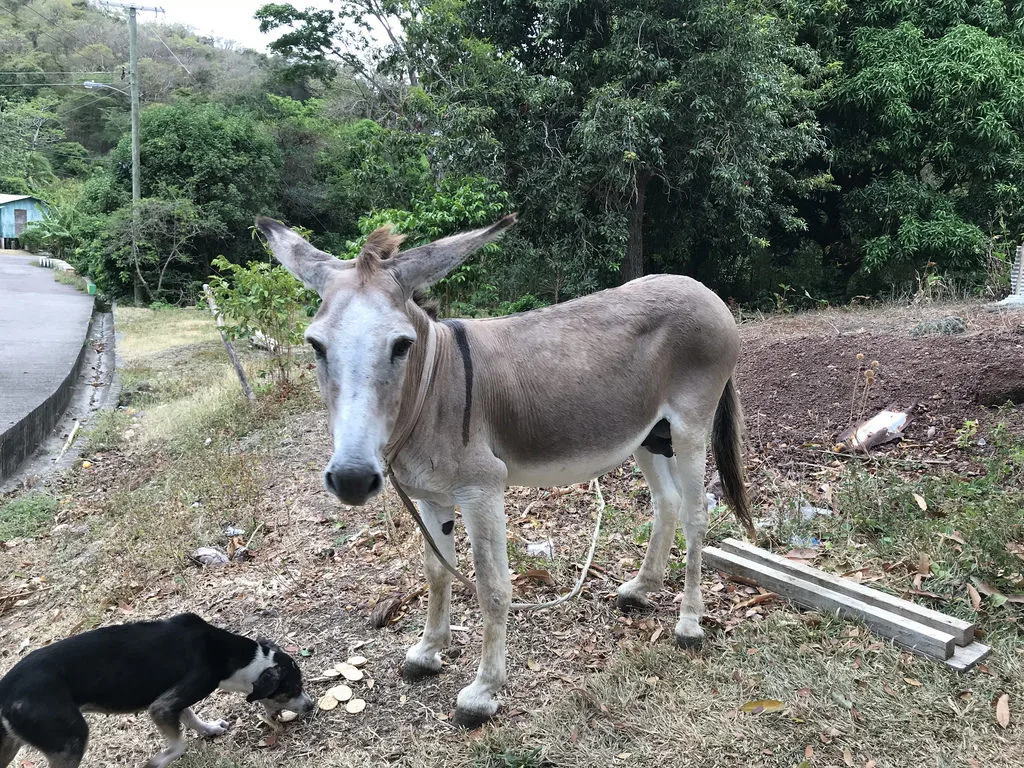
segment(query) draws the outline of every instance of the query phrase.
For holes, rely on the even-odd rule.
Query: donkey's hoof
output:
[[[699,650],[702,646],[705,634],[698,621],[691,619],[682,619],[675,628],[674,633],[677,646],[681,649],[688,650]]]
[[[682,636],[677,634],[675,637],[677,647],[682,650],[700,650],[703,643],[703,637],[701,636],[696,637]]]
[[[417,661],[413,661],[407,658],[402,665],[402,676],[405,681],[410,683],[417,682],[426,678],[438,675],[441,670],[440,665],[435,666],[423,664]]]
[[[453,723],[457,726],[469,730],[476,730],[485,724],[493,718],[493,714],[488,714],[483,712],[467,710],[457,706],[453,718]]]
[[[629,613],[648,612],[654,610],[655,607],[653,602],[642,594],[633,592],[625,592],[617,594],[616,604],[619,611],[623,613]]]

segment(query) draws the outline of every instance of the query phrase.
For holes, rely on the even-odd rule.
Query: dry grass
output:
[[[230,733],[216,741],[191,743],[181,768],[350,765],[447,766],[843,766],[971,765],[1020,765],[1024,722],[1024,658],[1018,638],[1019,608],[986,604],[976,617],[964,595],[949,598],[948,609],[979,619],[996,651],[986,670],[960,678],[938,664],[905,654],[849,623],[800,612],[775,602],[737,610],[754,591],[705,574],[709,639],[700,655],[677,652],[671,644],[684,542],[676,550],[667,585],[652,615],[626,618],[614,610],[614,588],[637,569],[646,543],[649,495],[631,463],[605,478],[606,522],[596,560],[600,576],[589,579],[580,598],[555,610],[511,616],[510,677],[499,722],[469,735],[449,724],[455,694],[471,679],[479,653],[481,625],[476,605],[457,589],[453,606],[455,641],[440,677],[411,686],[398,677],[401,659],[422,628],[424,599],[414,598],[388,629],[371,630],[366,621],[376,602],[420,588],[419,543],[392,494],[358,510],[333,504],[319,486],[319,471],[330,449],[311,383],[303,379],[286,400],[265,391],[254,409],[243,404],[211,321],[195,310],[122,310],[118,316],[125,381],[132,400],[82,466],[60,483],[56,530],[0,550],[0,594],[28,594],[0,623],[0,672],[13,664],[24,639],[31,648],[91,626],[195,610],[221,625],[306,651],[299,659],[309,679],[355,650],[368,658],[369,683],[355,684],[369,707],[358,717],[334,709],[292,724],[267,747],[268,730],[241,697],[215,694],[200,711],[237,722]],[[594,499],[583,488],[556,494],[511,488],[507,497],[517,598],[542,599],[569,588],[589,538]],[[773,535],[818,534],[835,545],[824,565],[836,571],[866,566],[881,585],[900,593],[910,580],[907,567],[883,571],[882,564],[930,550],[948,572],[944,588],[968,572],[955,551],[930,549],[918,529],[896,528],[887,546],[863,527],[864,508],[851,502],[821,527],[795,526],[779,513]],[[160,741],[146,717],[89,717],[95,726],[86,765],[141,765]],[[242,526],[252,537],[255,561],[222,569],[197,569],[186,557],[195,546],[224,543],[223,526]],[[756,471],[763,509],[779,510],[820,479],[793,477],[763,466]],[[555,540],[556,561],[546,565],[524,555],[522,541]],[[1010,694],[1012,721],[1005,731],[995,724],[991,702],[1000,691]],[[787,705],[780,714],[739,714],[743,702],[774,698]],[[838,494],[848,481],[868,497],[880,490],[841,472],[829,478]],[[765,333],[819,332],[825,319],[806,317],[807,330],[773,322]],[[558,586],[553,590],[521,575],[535,566],[548,568]],[[715,515],[713,537],[733,532],[729,517]],[[320,695],[331,683],[313,681],[309,687]]]

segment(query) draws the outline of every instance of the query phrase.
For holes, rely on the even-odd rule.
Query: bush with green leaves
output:
[[[347,258],[354,258],[365,241],[367,235],[379,227],[389,224],[406,236],[410,245],[420,245],[468,229],[489,225],[510,211],[509,196],[495,184],[482,177],[445,178],[434,193],[414,199],[410,210],[388,209],[375,210],[359,220],[360,238],[348,243]],[[491,266],[487,259],[501,253],[503,245],[489,244],[433,286],[430,293],[440,301],[442,314],[449,315],[454,305],[492,305],[496,303],[496,290],[489,280]]]
[[[267,348],[273,361],[273,374],[278,384],[285,387],[289,384],[293,363],[293,348],[302,343],[303,333],[313,310],[318,306],[319,299],[316,294],[306,289],[281,266],[265,262],[252,261],[243,266],[232,263],[220,255],[212,263],[221,273],[210,278],[210,286],[219,310],[226,321],[226,332],[234,338],[251,338]]]

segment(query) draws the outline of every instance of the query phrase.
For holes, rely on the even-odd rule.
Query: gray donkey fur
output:
[[[483,621],[482,657],[475,680],[457,695],[457,722],[472,726],[493,717],[506,676],[506,625],[512,592],[507,559],[504,490],[510,485],[549,487],[585,481],[613,469],[632,453],[647,481],[653,498],[654,522],[650,543],[638,575],[617,590],[620,609],[651,607],[648,593],[661,589],[675,530],[681,521],[688,546],[684,590],[675,636],[681,647],[702,643],[701,549],[708,522],[703,486],[709,436],[729,503],[749,532],[750,514],[742,472],[740,404],[732,380],[740,344],[734,318],[721,300],[701,283],[683,276],[651,276],[565,303],[512,316],[488,319],[434,321],[413,297],[447,274],[478,248],[495,240],[516,221],[513,214],[492,225],[400,252],[401,239],[385,228],[373,233],[356,261],[342,261],[318,250],[284,225],[264,217],[257,222],[278,261],[324,300],[305,335],[318,357],[318,383],[328,411],[335,450],[324,472],[325,485],[346,504],[361,505],[382,489],[386,461],[413,500],[445,559],[455,564],[454,521],[458,506],[471,543]],[[451,576],[425,546],[429,599],[423,638],[408,650],[403,673],[410,679],[440,672],[442,649],[450,644]],[[388,455],[396,434],[403,434],[399,455]]]

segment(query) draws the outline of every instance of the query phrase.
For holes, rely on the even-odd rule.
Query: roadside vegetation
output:
[[[1022,757],[1024,538],[1024,446],[1018,410],[1005,406],[959,422],[926,446],[911,433],[902,445],[859,457],[799,448],[803,468],[752,433],[748,459],[764,545],[977,623],[994,655],[966,677],[899,649],[856,624],[793,607],[706,571],[707,642],[700,654],[681,653],[670,644],[686,542],[679,536],[667,584],[652,615],[625,617],[614,609],[614,588],[637,569],[649,534],[649,494],[631,462],[601,480],[608,507],[593,570],[581,597],[554,611],[513,615],[510,631],[510,682],[498,722],[470,735],[449,725],[454,695],[471,673],[479,647],[480,620],[474,601],[456,588],[454,620],[462,627],[439,679],[408,686],[397,675],[403,654],[422,626],[424,606],[419,538],[390,493],[359,510],[332,504],[318,478],[330,447],[304,350],[294,352],[288,388],[275,383],[270,355],[237,342],[259,393],[255,405],[245,402],[206,309],[117,309],[124,384],[121,406],[92,427],[83,459],[45,495],[17,494],[3,501],[0,553],[3,667],[24,650],[94,625],[194,610],[234,630],[271,636],[296,652],[309,678],[355,651],[370,659],[359,695],[369,703],[362,715],[323,711],[275,735],[240,698],[217,694],[203,709],[236,722],[229,736],[191,745],[182,765],[198,768],[375,764],[487,768],[595,765],[824,766],[1017,765]],[[595,502],[584,487],[536,491],[514,488],[507,493],[514,588],[526,600],[551,596],[572,584],[588,544]],[[743,324],[745,346],[808,339],[867,324],[910,340],[909,327],[949,311],[943,304],[918,311],[853,310],[783,316]],[[95,717],[91,759],[145,760],[156,738],[142,717],[123,728]],[[228,528],[237,528],[254,559],[221,567],[200,566],[189,556],[200,546],[230,547]],[[727,509],[713,512],[710,540],[740,534]],[[977,343],[993,344],[981,326],[990,317],[959,304]],[[527,556],[524,543],[548,539],[554,543],[554,560]],[[748,421],[774,403],[749,386]],[[395,605],[385,629],[371,629],[368,618],[382,604]],[[827,512],[805,520],[796,510],[801,497]],[[1010,721],[1002,727],[995,705],[1006,694]],[[1013,329],[992,331],[998,344],[1013,344]],[[758,700],[773,703],[758,713],[743,711]],[[316,695],[334,683],[311,682]]]
[[[34,193],[48,202],[49,216],[26,232],[25,243],[66,259],[114,299],[188,305],[213,273],[266,257],[250,230],[256,215],[272,215],[309,231],[316,245],[345,258],[374,227],[392,221],[414,244],[492,221],[513,209],[521,214],[514,235],[464,265],[434,289],[443,314],[493,314],[558,302],[653,271],[689,273],[749,310],[785,311],[918,290],[999,297],[1006,293],[1009,262],[1022,231],[1020,167],[1024,143],[1024,96],[1017,86],[1024,64],[1020,8],[978,0],[940,5],[909,0],[857,3],[806,0],[671,3],[571,2],[504,4],[349,0],[318,11],[275,2],[256,12],[270,44],[268,55],[215,45],[181,27],[140,24],[142,199],[136,210],[137,253],[133,252],[127,102],[116,90],[84,91],[87,78],[120,87],[127,56],[121,12],[66,0],[8,0],[0,9],[6,43],[0,48],[0,186],[5,193]],[[370,18],[391,30],[385,45],[366,23]]]

